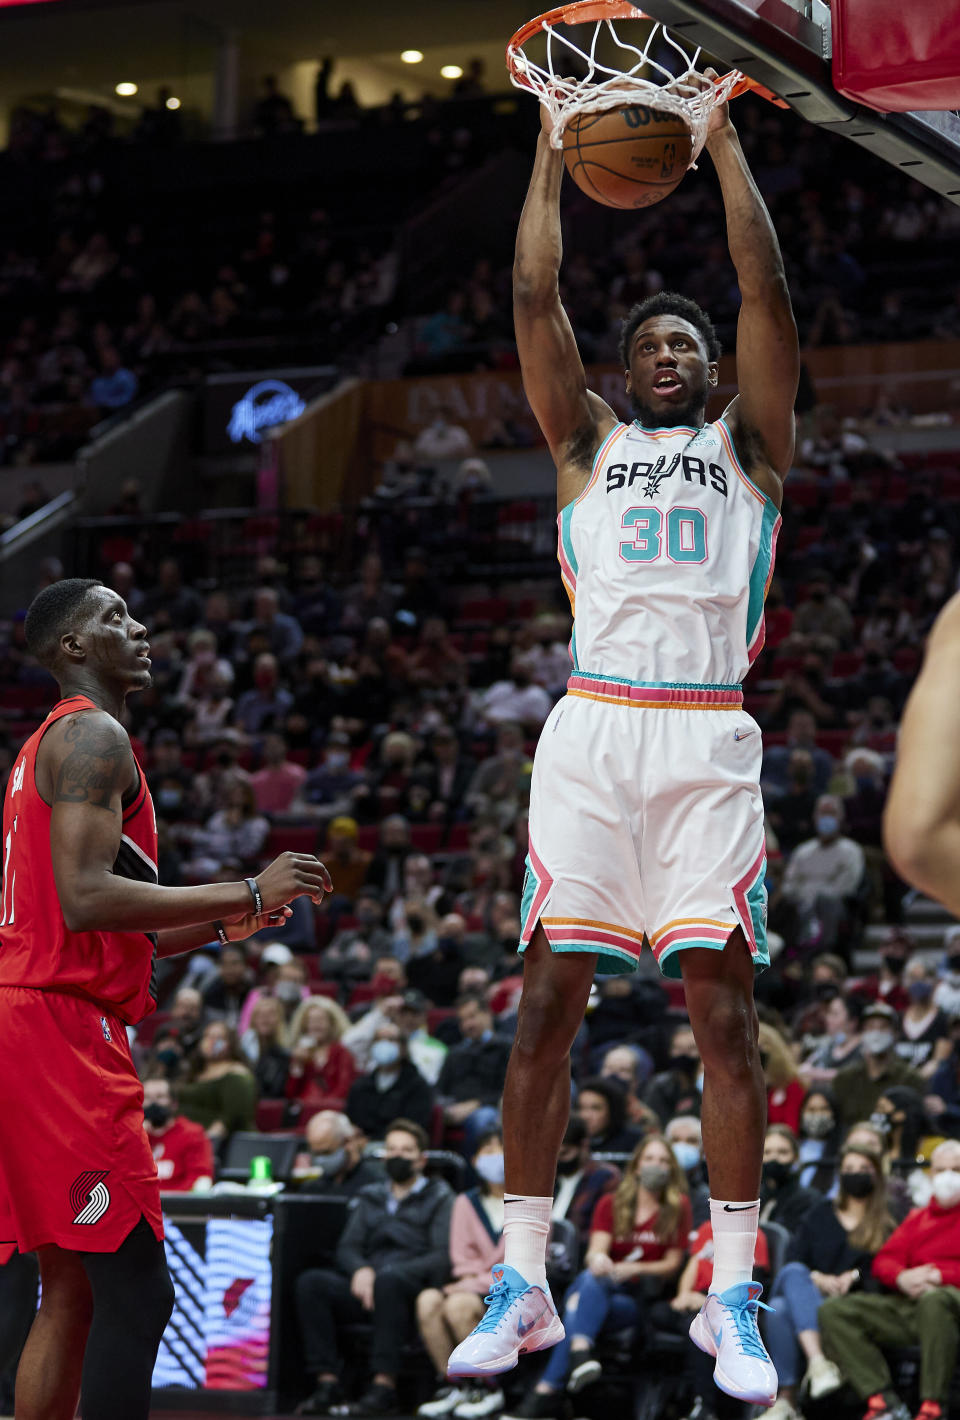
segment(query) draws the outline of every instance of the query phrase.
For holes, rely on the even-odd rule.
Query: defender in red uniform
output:
[[[286,904],[301,894],[319,901],[332,884],[324,866],[311,855],[284,853],[254,880],[181,888],[158,885],[156,821],[146,781],[119,720],[127,694],[151,684],[146,629],[131,618],[121,597],[95,580],[67,579],[44,589],[28,610],[25,628],[29,649],[58,679],[63,698],[19,753],[8,783],[3,815],[0,914],[0,1243],[39,1252],[43,1300],[17,1371],[17,1420],[72,1420],[81,1388],[84,1420],[147,1420],[155,1355],[174,1300],[164,1255],[157,1171],[143,1127],[142,1090],[132,1063],[125,1029],[156,1009],[155,960],[210,942],[242,939],[290,914]]]

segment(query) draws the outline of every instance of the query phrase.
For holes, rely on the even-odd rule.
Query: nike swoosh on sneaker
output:
[[[534,1318],[526,1324],[518,1321],[517,1330],[519,1336],[525,1336],[536,1324],[547,1311],[548,1309],[545,1304]]]

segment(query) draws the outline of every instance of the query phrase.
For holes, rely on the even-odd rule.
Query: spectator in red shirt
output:
[[[919,1344],[921,1355],[920,1394],[922,1403],[916,1420],[939,1420],[945,1413],[960,1336],[960,1141],[946,1140],[933,1151],[930,1170],[933,1196],[927,1206],[913,1210],[877,1253],[872,1266],[873,1277],[883,1288],[882,1292],[829,1298],[819,1310],[820,1327],[825,1351],[834,1358],[847,1381],[868,1404],[868,1420],[910,1420],[910,1412],[895,1393],[884,1349]]]
[[[357,1072],[353,1056],[340,1040],[349,1023],[343,1009],[328,997],[309,996],[296,1011],[291,1022],[288,1039],[292,1050],[286,1088],[287,1099],[299,1101],[302,1108],[342,1110]]]
[[[166,1191],[192,1191],[200,1183],[208,1185],[212,1182],[215,1170],[211,1144],[202,1126],[192,1122],[177,1112],[177,1099],[174,1087],[166,1078],[154,1078],[144,1082],[144,1108],[145,1128],[156,1164],[161,1190]]]
[[[251,775],[250,783],[253,789],[257,810],[262,814],[274,816],[288,813],[307,775],[306,768],[287,759],[287,742],[280,733],[267,733],[263,741],[263,763],[261,768]]]
[[[777,1030],[765,1022],[761,1022],[759,1029],[759,1052],[767,1089],[768,1124],[785,1124],[795,1135],[799,1134],[801,1108],[806,1090],[798,1077],[797,1067],[787,1043]]]
[[[603,1194],[596,1204],[586,1258],[586,1269],[576,1278],[566,1296],[563,1317],[567,1337],[550,1351],[546,1368],[532,1395],[517,1409],[518,1416],[560,1416],[566,1404],[564,1389],[575,1393],[598,1380],[602,1369],[593,1351],[602,1329],[622,1330],[635,1325],[645,1316],[648,1301],[680,1272],[691,1227],[691,1214],[685,1175],[662,1135],[650,1135],[635,1148],[615,1194]]]

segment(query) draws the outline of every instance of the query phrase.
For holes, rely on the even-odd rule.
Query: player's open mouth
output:
[[[683,383],[676,375],[670,374],[666,374],[657,377],[653,384],[652,389],[654,394],[663,397],[674,393],[683,389]]]
[[[145,661],[147,664],[151,664],[149,652],[150,648],[148,644],[145,644],[138,649],[137,654],[138,658]]]

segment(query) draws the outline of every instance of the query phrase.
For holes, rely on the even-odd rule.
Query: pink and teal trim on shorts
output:
[[[522,955],[541,921],[552,952],[597,953],[597,974],[623,974],[637,969],[645,934],[619,924],[592,919],[540,915],[555,883],[531,845],[527,858],[521,909],[521,935],[518,950]],[[679,953],[689,948],[723,949],[732,932],[741,926],[757,973],[769,966],[766,926],[767,908],[765,847],[733,889],[735,913],[731,920],[708,918],[679,918],[667,923],[648,935],[649,941],[662,974],[669,979],[681,980]]]
[[[766,931],[767,905],[765,848],[761,848],[760,853],[741,880],[732,888],[737,920],[732,921],[709,918],[682,918],[666,923],[650,934],[649,939],[661,973],[669,979],[681,980],[679,952],[691,948],[722,950],[731,934],[738,926],[742,928],[757,973],[763,970],[770,964]]]
[[[642,950],[643,934],[620,925],[598,920],[556,916],[541,916],[542,911],[548,900],[554,881],[531,845],[527,857],[521,907],[521,935],[518,951],[522,954],[528,946],[539,921],[542,925],[552,952],[563,953],[598,953],[597,974],[621,974],[635,970]]]

